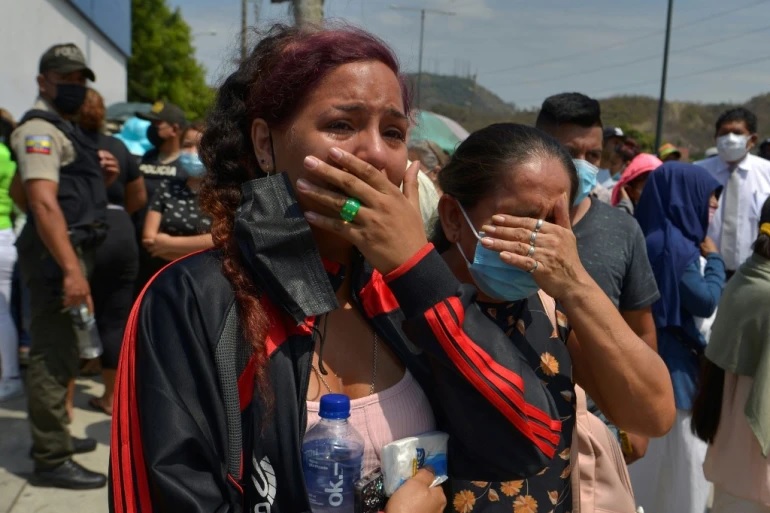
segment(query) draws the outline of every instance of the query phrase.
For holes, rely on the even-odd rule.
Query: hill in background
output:
[[[515,122],[534,125],[538,109],[522,110],[513,105],[505,102],[493,93],[469,78],[429,74],[423,74],[421,98],[422,108],[447,116],[457,121],[471,132],[495,122]],[[714,145],[714,123],[721,112],[740,104],[706,104],[690,102],[666,102],[663,140],[688,149],[692,157],[699,157],[709,147]],[[607,126],[620,126],[637,139],[646,151],[652,151],[657,119],[657,98],[643,96],[617,96],[600,99],[603,123]],[[758,116],[760,139],[770,136],[770,92],[753,98],[743,104]]]

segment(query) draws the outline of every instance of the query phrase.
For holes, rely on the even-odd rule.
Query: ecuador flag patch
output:
[[[41,154],[48,155],[51,153],[52,141],[52,137],[45,135],[37,135],[33,136],[26,136],[25,141],[26,154]]]

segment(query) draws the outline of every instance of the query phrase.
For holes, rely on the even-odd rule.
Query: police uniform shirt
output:
[[[74,162],[76,155],[73,143],[67,138],[65,134],[48,121],[41,119],[31,119],[15,129],[11,136],[10,143],[16,157],[18,168],[22,182],[34,179],[40,179],[52,181],[58,183],[61,168]],[[55,113],[51,105],[43,99],[39,97],[32,108]]]
[[[157,149],[150,149],[142,158],[139,168],[144,178],[147,191],[148,202],[152,201],[157,191],[164,182],[168,180],[185,179],[186,176],[178,164],[178,157],[171,161],[167,162],[162,162],[159,157],[159,153]]]

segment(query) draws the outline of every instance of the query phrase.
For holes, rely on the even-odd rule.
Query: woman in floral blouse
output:
[[[532,427],[535,436],[506,440],[482,440],[485,451],[477,451],[487,470],[468,471],[453,465],[450,446],[449,504],[458,513],[502,511],[508,513],[568,512],[572,510],[570,453],[575,410],[574,381],[581,385],[619,427],[650,436],[660,436],[670,428],[674,413],[673,394],[664,363],[626,324],[580,263],[568,211],[577,186],[576,172],[568,154],[553,139],[533,128],[512,124],[496,124],[472,134],[459,148],[438,179],[444,192],[439,207],[440,218],[434,242],[444,260],[460,281],[475,285],[478,291],[475,303],[482,313],[506,335],[510,345],[502,350],[516,353],[526,360],[533,374],[505,375],[526,398],[527,391],[545,387],[561,422],[560,429],[539,433],[536,426]],[[523,459],[519,464],[510,460],[507,444],[516,444],[515,450],[525,455],[534,444],[546,457],[535,467]],[[539,288],[558,301],[557,328],[553,326],[538,293]],[[539,418],[525,405],[522,411],[531,420]],[[478,423],[503,421],[499,419],[468,419]],[[464,331],[473,338],[473,328],[464,325]],[[494,362],[484,362],[494,370]],[[648,388],[638,388],[643,380]]]

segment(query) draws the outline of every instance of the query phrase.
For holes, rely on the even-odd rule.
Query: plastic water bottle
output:
[[[364,442],[361,436],[348,422],[350,414],[350,399],[345,394],[328,394],[321,397],[320,404],[320,422],[306,433],[302,448],[303,467],[312,513],[354,513],[354,484],[361,477]]]
[[[103,349],[94,317],[85,303],[74,307],[69,310],[78,341],[79,356],[83,359],[92,359],[101,356]]]

